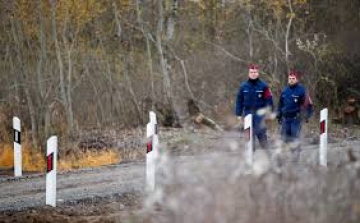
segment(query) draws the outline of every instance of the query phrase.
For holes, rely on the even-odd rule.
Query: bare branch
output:
[[[226,50],[222,47],[218,45],[211,42],[205,41],[204,42],[206,43],[213,46],[218,49],[220,50],[233,59],[237,61],[238,61],[242,62],[247,63],[247,61],[236,56],[232,54]]]

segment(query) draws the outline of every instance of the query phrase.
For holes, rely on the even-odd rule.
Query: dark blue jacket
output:
[[[256,110],[270,106],[273,110],[273,101],[271,92],[268,86],[265,82],[258,79],[254,80],[249,79],[249,80],[243,83],[240,87],[237,95],[235,112],[237,116],[241,116],[244,111],[245,116],[249,114],[255,114]]]
[[[279,100],[277,112],[278,112],[278,118],[291,118],[298,117],[301,113],[302,111],[306,111],[306,118],[308,118],[312,115],[313,111],[313,105],[311,100],[309,96],[306,91],[305,87],[298,83],[292,86],[287,86],[282,92]]]

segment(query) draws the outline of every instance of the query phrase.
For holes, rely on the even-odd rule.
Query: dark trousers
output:
[[[283,141],[287,143],[289,142],[293,142],[299,139],[300,135],[301,126],[301,122],[299,118],[295,117],[296,118],[283,118],[281,126],[281,134]]]
[[[258,138],[260,145],[263,149],[267,149],[268,147],[268,142],[267,138],[266,127],[263,116],[253,115],[253,134]]]
[[[300,140],[299,142],[301,127],[301,121],[299,117],[294,117],[296,118],[283,118],[281,126],[281,134],[282,140],[286,143],[292,143],[294,144],[290,144],[290,149],[293,155],[293,162],[298,162],[300,158],[300,153],[301,149]]]

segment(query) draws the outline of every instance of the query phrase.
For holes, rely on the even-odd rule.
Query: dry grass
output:
[[[22,163],[23,171],[39,171],[44,169],[45,165],[45,161],[44,157],[42,157],[40,153],[32,153],[28,147],[24,147],[22,150]],[[14,158],[13,144],[3,144],[1,145],[0,146],[0,168],[13,168]]]
[[[71,156],[67,157],[64,158],[59,161],[58,168],[61,170],[65,170],[81,168],[86,167],[93,167],[118,163],[122,160],[119,154],[114,151],[108,150],[110,151],[87,151],[83,153],[78,157]]]
[[[4,145],[0,145],[0,167],[4,168],[8,168],[13,167],[14,157],[13,148],[8,144],[2,144]]]
[[[123,152],[118,152],[113,150],[95,151],[90,151],[90,150],[76,156],[72,155],[67,156],[60,159],[58,163],[58,170],[64,170],[75,169],[87,167],[93,167],[118,163],[124,161],[124,156]],[[42,172],[46,169],[45,157],[40,152],[31,152],[28,146],[22,146],[22,159],[23,171],[38,172]],[[6,169],[13,168],[14,156],[13,148],[12,144],[2,144],[0,147],[0,168],[4,168]],[[139,155],[136,153],[129,153],[129,152],[125,155],[135,160]]]

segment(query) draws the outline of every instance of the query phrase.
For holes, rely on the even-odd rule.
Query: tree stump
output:
[[[168,127],[180,128],[183,126],[181,126],[179,118],[175,110],[172,105],[168,103],[156,102],[155,105],[158,117],[158,122],[163,125],[161,126]]]
[[[166,127],[171,127],[180,128],[182,127],[180,123],[180,121],[178,115],[173,107],[170,103],[165,103],[158,101],[153,102],[153,101],[150,97],[146,97],[142,102],[142,111],[144,116],[148,118],[148,115],[149,111],[153,111],[156,113],[157,117],[158,124],[163,126]]]
[[[189,99],[187,105],[188,103],[188,111],[191,118],[194,123],[198,125],[205,125],[213,129],[222,131],[222,128],[213,120],[206,116],[201,112],[199,107],[196,102],[192,99]]]

